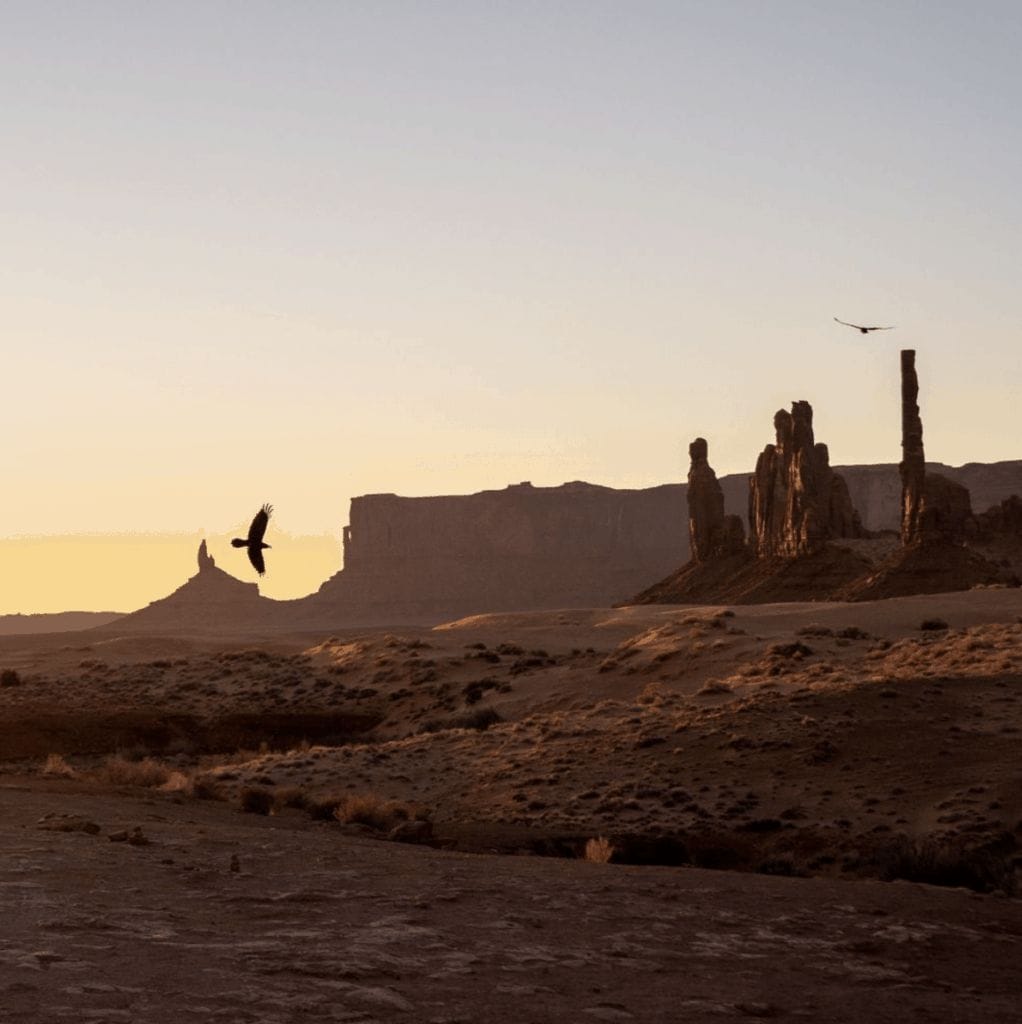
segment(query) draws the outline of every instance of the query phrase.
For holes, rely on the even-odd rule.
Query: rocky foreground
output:
[[[816,1022],[1017,1022],[1022,906],[1019,901],[917,885],[787,879],[685,868],[643,868],[534,857],[488,857],[437,851],[347,835],[296,812],[261,818],[216,804],[83,792],[43,781],[8,779],[0,788],[0,998],[5,1022],[99,1021],[168,1024],[215,1020],[286,1024],[297,1020],[367,1022],[420,1020],[437,1024],[489,1022],[802,1020]]]
[[[704,608],[648,607],[479,616],[434,628],[277,637],[122,636],[111,630],[0,640],[0,995],[11,1020],[386,1020],[706,1020],[792,1016],[817,1021],[923,1019],[1009,1021],[1019,989],[1022,810],[1022,594],[998,589],[875,602]]]

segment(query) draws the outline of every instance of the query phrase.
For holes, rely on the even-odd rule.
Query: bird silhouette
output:
[[[270,548],[270,545],[263,543],[263,539],[269,519],[273,511],[272,505],[264,504],[253,520],[249,529],[247,539],[234,538],[231,542],[232,546],[238,548],[246,547],[249,560],[260,576],[265,575],[265,565],[262,550]]]
[[[894,326],[861,326],[843,321],[836,317],[832,318],[837,322],[843,325],[848,326],[859,331],[864,334],[874,331],[889,330],[894,328]]]

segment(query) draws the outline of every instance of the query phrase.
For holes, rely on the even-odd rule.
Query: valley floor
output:
[[[1022,858],[1022,593],[995,589],[866,603],[600,609],[480,616],[441,626],[286,636],[119,636],[114,629],[0,639],[0,1002],[10,1021],[377,1020],[475,1021],[800,1019],[1014,1021],[1022,988],[1022,903],[1014,897]],[[414,846],[384,840],[405,815],[428,819]],[[583,861],[587,841],[600,838],[612,864]]]
[[[217,804],[75,791],[74,784],[10,778],[0,787],[0,998],[5,1022],[100,1021],[169,1024],[216,1020],[276,1024],[298,1021],[407,1021],[522,1024],[570,1020],[711,1022],[768,1018],[817,1022],[955,1021],[988,1024],[1017,1021],[1022,905],[1015,900],[909,884],[790,879],[685,868],[643,868],[534,857],[487,857],[437,851],[343,834],[294,812],[260,818]]]

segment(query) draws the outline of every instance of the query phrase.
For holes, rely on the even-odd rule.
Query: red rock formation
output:
[[[697,438],[689,445],[690,463],[687,494],[689,517],[690,558],[697,563],[741,552],[745,545],[745,531],[740,516],[725,515],[724,495],[715,473],[708,463],[708,446],[705,439]]]
[[[812,424],[812,409],[808,401],[793,402],[791,413],[781,410],[774,417],[776,441],[764,449],[757,462],[755,473],[750,479],[749,512],[751,546],[757,557],[800,557],[816,552],[829,540],[862,536],[861,522],[853,507],[845,481],[830,468],[827,446],[815,443]]]
[[[918,403],[918,379],[915,368],[915,350],[902,350],[901,355],[902,412],[902,439],[903,457],[899,468],[902,482],[902,503],[901,538],[904,546],[947,543],[959,545],[964,543],[972,516],[970,495],[968,489],[940,474],[926,472],[922,425]]]
[[[213,557],[208,554],[206,539],[202,539],[197,554],[198,567],[200,572],[206,571],[215,567],[215,561]]]
[[[974,517],[971,533],[977,540],[986,541],[1008,538],[1016,540],[1022,539],[1022,499],[1017,494],[1013,494],[997,505]]]
[[[303,613],[321,616],[324,622],[357,624],[435,622],[479,612],[606,605],[619,601],[686,561],[687,537],[679,525],[685,517],[685,488],[677,484],[642,490],[618,490],[575,482],[556,487],[534,487],[528,483],[476,494],[409,498],[388,494],[353,497],[349,524],[344,533],[344,568],[306,600]]]
[[[902,498],[901,533],[902,543],[907,546],[919,540],[925,482],[925,455],[923,446],[922,425],[917,402],[918,394],[918,379],[915,369],[915,350],[903,350],[900,355],[901,372],[902,428],[902,460],[899,467],[902,484]]]

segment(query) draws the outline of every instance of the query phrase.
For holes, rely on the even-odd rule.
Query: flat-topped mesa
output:
[[[776,443],[767,446],[758,458],[754,475],[750,478],[749,517],[753,553],[758,557],[799,557],[817,552],[830,540],[864,536],[861,522],[852,504],[846,481],[830,467],[827,445],[815,443],[812,423],[813,409],[807,401],[795,401],[790,412],[779,410],[774,417]]]
[[[690,464],[687,493],[689,521],[690,552],[692,561],[700,562],[737,553],[745,549],[745,531],[740,516],[725,515],[723,492],[715,473],[708,463],[708,444],[704,438],[696,438],[689,446]]]
[[[919,389],[914,350],[901,350],[901,365],[902,413],[902,442],[903,456],[899,468],[902,484],[901,541],[905,547],[936,543],[963,544],[972,518],[971,501],[968,489],[940,474],[926,472],[922,425],[918,403]]]

